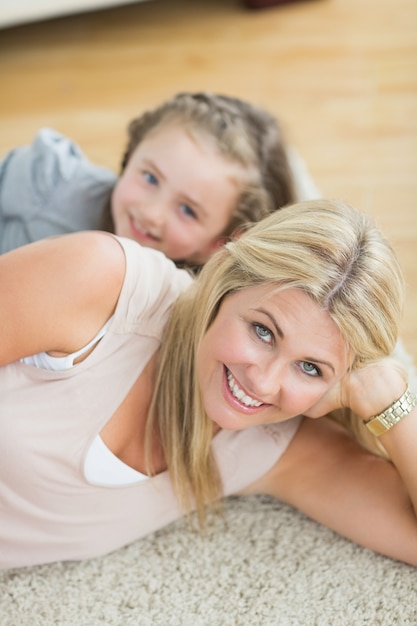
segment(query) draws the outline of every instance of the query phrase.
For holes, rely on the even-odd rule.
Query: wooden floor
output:
[[[245,9],[240,0],[154,0],[122,7],[0,30],[0,155],[17,144],[29,142],[40,125],[53,127],[77,140],[91,159],[117,170],[128,120],[179,90],[210,90],[238,95],[271,109],[284,123],[291,141],[303,156],[324,195],[342,198],[373,214],[396,246],[406,275],[409,296],[401,336],[417,360],[417,2],[413,0],[307,0],[257,11]]]

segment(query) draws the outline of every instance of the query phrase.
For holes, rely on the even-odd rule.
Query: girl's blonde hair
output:
[[[223,157],[242,166],[246,176],[240,183],[240,194],[231,219],[222,235],[227,237],[244,224],[256,222],[273,210],[295,201],[295,195],[291,171],[288,161],[282,130],[277,120],[266,111],[240,99],[222,95],[206,93],[179,93],[156,108],[148,111],[130,122],[128,129],[129,141],[122,161],[121,170],[123,171],[133,152],[146,136],[168,123],[179,123],[198,137],[209,136]]]
[[[196,382],[196,358],[202,338],[215,318],[223,299],[236,291],[268,283],[272,290],[288,287],[300,288],[334,320],[353,356],[353,369],[391,354],[397,339],[403,301],[403,278],[393,250],[367,215],[341,202],[320,200],[296,204],[273,213],[219,250],[205,266],[193,284],[175,303],[160,349],[158,373],[148,432],[152,432],[157,428],[160,433],[173,483],[181,501],[187,508],[193,500],[202,521],[206,504],[213,502],[221,495],[221,481],[211,452],[212,424],[203,407],[201,393]]]

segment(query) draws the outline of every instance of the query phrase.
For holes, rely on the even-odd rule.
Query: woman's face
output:
[[[245,289],[225,298],[214,321],[203,338],[197,362],[197,374],[199,386],[202,391],[204,405],[208,415],[217,428],[240,430],[250,426],[283,421],[300,414],[306,414],[331,387],[338,383],[346,372],[349,364],[348,350],[338,328],[328,314],[322,310],[301,290],[290,288],[271,294],[271,287],[265,285]]]

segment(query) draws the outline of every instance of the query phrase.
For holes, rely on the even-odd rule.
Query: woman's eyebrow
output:
[[[284,334],[282,330],[273,316],[268,311],[261,307],[260,306],[257,310],[267,316],[270,320],[278,336],[282,339],[284,338]],[[328,361],[320,359],[313,357],[305,356],[305,361],[318,364],[327,366],[335,375],[335,369],[333,365]]]
[[[261,307],[260,306],[257,310],[267,316],[270,320],[275,329],[278,336],[282,339],[284,338],[284,334],[282,330],[275,319],[268,311]]]

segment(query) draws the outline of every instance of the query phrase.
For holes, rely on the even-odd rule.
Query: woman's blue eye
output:
[[[144,178],[146,182],[152,185],[156,186],[158,183],[158,179],[151,173],[147,171],[145,171],[144,174]]]
[[[186,204],[181,204],[181,210],[183,214],[189,217],[196,218],[197,218],[197,215],[193,208]]]
[[[260,324],[254,324],[255,331],[258,337],[264,342],[269,344],[272,342],[273,336],[270,330],[266,327]]]
[[[304,373],[305,372],[307,375],[312,376],[321,376],[322,374],[321,370],[315,365],[312,363],[304,361],[301,362],[301,367]]]

